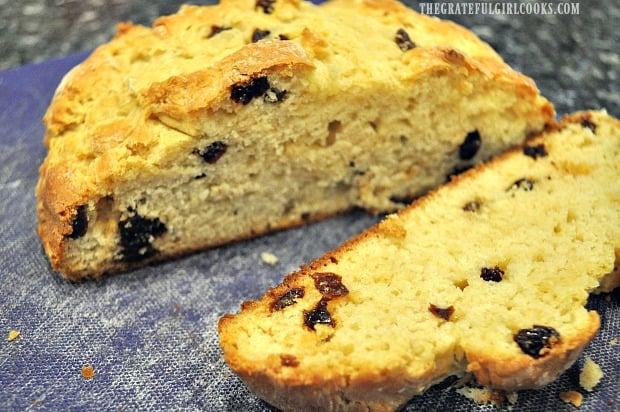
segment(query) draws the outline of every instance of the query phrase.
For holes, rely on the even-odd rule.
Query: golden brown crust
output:
[[[200,112],[216,106],[218,102],[229,97],[229,90],[233,85],[246,82],[257,77],[264,76],[271,72],[276,72],[281,76],[292,76],[293,72],[305,68],[312,68],[313,64],[308,58],[303,48],[291,41],[277,40],[275,41],[263,41],[249,44],[211,67],[185,76],[174,76],[162,82],[152,84],[147,90],[142,93],[143,104],[147,111],[156,115],[166,115],[178,120],[187,120],[200,115]],[[186,93],[191,89],[193,93]]]
[[[88,197],[89,189],[78,183],[71,168],[62,164],[49,168],[45,162],[40,169],[41,178],[37,186],[38,208],[39,219],[38,232],[54,269],[59,268],[63,259],[64,249],[63,240],[73,232],[72,223],[77,213],[77,206],[84,205]]]
[[[425,377],[419,381],[420,392],[402,391],[398,396],[393,396],[402,388],[416,386],[415,382],[403,380],[404,373],[397,372],[393,374],[369,373],[368,376],[351,381],[344,378],[318,382],[307,382],[295,384],[274,381],[270,375],[260,371],[254,374],[244,374],[240,375],[250,390],[257,394],[270,403],[285,411],[293,411],[297,410],[312,411],[382,411],[387,412],[396,410],[412,397],[421,393],[425,389],[430,377]],[[282,390],[283,385],[287,387],[287,391]]]
[[[554,381],[574,363],[594,337],[600,326],[600,319],[596,311],[589,311],[590,320],[589,327],[577,338],[569,341],[561,340],[559,344],[555,345],[546,356],[537,359],[524,355],[517,358],[503,359],[490,358],[484,353],[465,353],[468,361],[467,371],[473,373],[481,385],[508,392],[527,389],[538,389]]]

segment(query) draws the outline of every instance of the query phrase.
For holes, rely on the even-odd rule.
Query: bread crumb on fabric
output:
[[[265,263],[269,264],[270,265],[274,265],[278,263],[279,259],[273,254],[268,252],[264,252],[262,253],[261,254],[261,260]]]
[[[600,381],[604,374],[602,370],[599,365],[594,362],[590,357],[586,357],[583,367],[579,376],[579,382],[581,387],[590,393],[594,388]]]
[[[486,388],[463,387],[456,389],[456,392],[475,402],[479,404],[485,404],[489,402],[491,393],[490,389]]]
[[[582,403],[583,398],[582,394],[576,391],[566,391],[559,394],[560,399],[566,403],[570,403],[576,407],[580,407]]]
[[[613,345],[618,345],[620,342],[620,340],[617,338],[613,338],[612,340],[611,338],[610,344]]]
[[[81,373],[83,378],[89,379],[94,377],[95,376],[94,367],[91,365],[84,365],[86,366],[82,366]]]
[[[518,392],[510,392],[506,394],[506,399],[508,400],[509,404],[513,405],[517,403],[518,399]]]
[[[475,402],[480,405],[485,405],[490,403],[495,406],[501,408],[507,400],[512,406],[517,402],[518,396],[517,392],[505,393],[485,387],[477,388],[464,386],[464,387],[456,389],[456,392]]]
[[[8,341],[10,342],[18,338],[16,337],[19,337],[20,333],[20,332],[16,330],[11,330],[8,335]]]

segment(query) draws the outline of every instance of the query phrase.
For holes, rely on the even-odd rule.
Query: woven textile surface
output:
[[[275,410],[251,394],[222,361],[216,333],[217,320],[225,313],[237,311],[242,300],[256,298],[290,272],[376,222],[378,217],[357,211],[302,228],[293,229],[188,256],[178,260],[95,281],[72,283],[52,272],[37,236],[34,188],[38,177],[38,169],[46,153],[42,140],[44,133],[41,118],[61,77],[85,57],[85,52],[0,72],[0,410],[16,411],[29,410],[73,411],[92,410],[270,411]],[[514,411],[574,411],[574,407],[563,402],[558,395],[569,390],[579,390],[585,395],[580,411],[615,411],[620,409],[620,344],[620,291],[591,298],[587,305],[601,314],[602,326],[595,340],[573,367],[545,390],[520,392],[516,404],[509,406]],[[407,405],[405,411],[489,411],[498,409],[490,405],[480,406],[458,394],[450,381],[433,388]],[[591,357],[606,373],[592,394],[579,389],[578,375],[586,356]],[[561,90],[549,90],[545,96],[574,110],[598,107],[580,107]],[[263,252],[273,253],[279,261],[273,266],[260,260]],[[82,374],[82,366],[93,366],[94,378],[85,378]],[[9,342],[8,335],[11,330],[19,331],[19,336]],[[592,99],[596,99],[598,91],[591,90]]]

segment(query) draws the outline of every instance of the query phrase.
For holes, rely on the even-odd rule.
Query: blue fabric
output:
[[[107,278],[97,282],[71,283],[51,271],[37,236],[34,190],[38,176],[38,168],[46,153],[42,140],[44,133],[41,118],[63,74],[84,58],[84,53],[0,73],[0,410],[15,411],[150,410],[215,411],[271,411],[270,406],[252,396],[222,360],[216,332],[217,321],[225,313],[237,311],[241,301],[258,297],[268,288],[278,283],[284,275],[374,223],[377,218],[358,211],[303,228],[290,230],[193,255],[182,259]],[[611,345],[612,338],[620,338],[620,295],[616,292],[609,301],[602,297],[593,297],[588,305],[602,315],[602,329],[586,352],[605,370],[605,377],[595,392],[585,395],[581,411],[612,411],[620,406],[619,361],[620,345]],[[583,358],[547,390],[521,392],[514,411],[573,411],[573,407],[563,403],[558,396],[561,391],[578,389],[578,374]],[[440,385],[410,403],[406,410],[470,411],[493,409],[474,405],[446,385]],[[273,266],[262,263],[260,252],[272,252],[280,261]],[[93,365],[96,377],[87,380],[80,375],[82,365]],[[10,343],[7,338],[10,330],[18,330],[21,335]]]

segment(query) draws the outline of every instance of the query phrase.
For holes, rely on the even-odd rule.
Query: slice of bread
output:
[[[516,145],[554,120],[553,107],[539,94],[532,80],[510,69],[492,49],[467,30],[454,24],[416,13],[393,0],[334,0],[319,6],[295,0],[225,0],[214,6],[185,6],[176,14],[158,19],[152,28],[122,24],[115,39],[99,48],[64,78],[45,116],[49,153],[42,166],[37,191],[40,236],[53,268],[74,280],[116,271],[331,216],[356,206],[380,213],[397,209],[406,201],[445,181],[447,176]]]
[[[226,361],[255,394],[283,410],[393,410],[448,376],[472,373],[481,385],[497,390],[512,391],[543,386],[554,380],[574,362],[599,329],[599,315],[584,308],[589,292],[610,289],[620,284],[618,264],[620,252],[620,122],[601,112],[582,112],[566,117],[558,127],[531,139],[525,145],[461,175],[396,214],[390,214],[378,224],[286,278],[257,301],[246,302],[238,315],[225,315],[219,322],[220,339]]]

